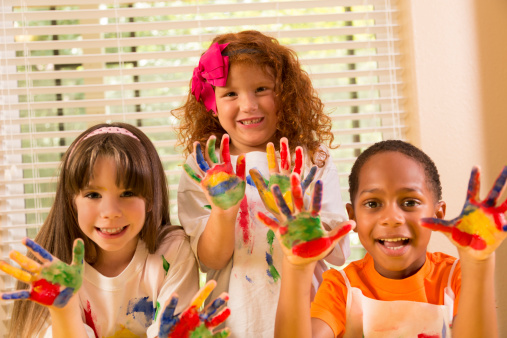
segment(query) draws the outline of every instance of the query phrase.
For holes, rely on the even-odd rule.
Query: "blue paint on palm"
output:
[[[274,195],[277,202],[277,204],[281,212],[286,216],[288,220],[293,220],[294,218],[290,209],[284,199],[281,191],[278,185],[274,185],[272,189]]]
[[[201,146],[202,145],[198,144],[196,146],[196,161],[200,168],[203,172],[207,172],[210,168],[203,156]]]
[[[74,293],[74,289],[72,288],[65,288],[65,289],[61,291],[61,292],[55,300],[53,304],[56,307],[60,308],[65,306],[68,302]]]
[[[30,239],[27,238],[26,241],[26,246],[27,246],[35,252],[37,253],[43,258],[51,262],[53,259],[52,255],[39,245]]]
[[[178,317],[175,317],[174,314],[178,301],[178,297],[171,298],[169,303],[162,314],[159,331],[159,337],[167,337],[172,329],[179,321]]]
[[[228,180],[224,181],[220,183],[215,186],[208,188],[208,192],[210,196],[214,196],[223,195],[228,191],[232,189],[237,186],[240,182],[236,177],[233,177]]]
[[[18,291],[20,292],[15,292],[7,294],[3,294],[2,297],[2,299],[7,300],[11,300],[28,299],[30,296],[30,292],[28,291]]]
[[[494,186],[491,190],[486,199],[484,203],[486,207],[494,207],[499,196],[507,180],[507,166],[505,166],[496,181]]]

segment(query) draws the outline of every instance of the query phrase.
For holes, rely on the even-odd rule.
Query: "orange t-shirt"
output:
[[[428,303],[438,305],[444,305],[444,289],[447,285],[450,272],[456,258],[442,253],[427,253],[425,265],[415,274],[407,278],[399,280],[386,278],[380,275],[375,269],[372,257],[368,253],[363,259],[351,263],[344,270],[350,283],[351,287],[359,288],[366,297],[378,300],[388,301],[403,300]],[[323,282],[319,288],[311,307],[311,317],[323,320],[331,327],[336,336],[343,334],[346,323],[347,286],[341,274],[337,270],[331,269],[323,273]],[[452,277],[450,286],[455,295],[454,310],[455,317],[458,305],[461,282],[461,269],[458,261]]]

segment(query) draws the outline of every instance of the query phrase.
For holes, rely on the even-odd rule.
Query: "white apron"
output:
[[[451,283],[454,270],[458,260],[455,260],[450,272],[447,285],[444,291],[444,306],[412,301],[385,301],[372,299],[364,296],[359,288],[351,287],[350,283],[344,272],[339,270],[345,281],[347,288],[346,321],[346,327],[344,337],[367,337],[389,337],[413,337],[422,338],[451,337],[451,327],[453,315],[453,308],[455,296],[451,288]]]

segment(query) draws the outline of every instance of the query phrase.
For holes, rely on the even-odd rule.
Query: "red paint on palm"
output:
[[[297,147],[296,149],[295,166],[293,172],[297,173],[297,174],[301,175],[303,164],[303,150],[301,147]]]
[[[189,334],[199,326],[201,321],[197,310],[196,306],[192,306],[184,312],[182,314],[178,323],[174,327],[169,336],[169,338],[180,338],[189,337]]]
[[[208,328],[213,328],[219,325],[225,321],[229,316],[231,312],[229,308],[226,308],[225,310],[220,313],[209,320],[206,320],[205,322],[205,326]]]
[[[332,236],[319,238],[306,242],[296,245],[292,249],[292,254],[305,258],[316,257],[326,250],[333,244],[335,240],[343,236],[350,231],[352,227],[350,224],[345,224],[337,233]]]
[[[292,190],[293,200],[296,210],[301,211],[304,205],[303,192],[300,182],[299,175],[295,175],[293,173],[290,177]]]
[[[39,279],[41,280],[35,281],[32,285],[32,289],[30,295],[30,299],[44,305],[52,305],[57,297],[60,293],[60,285],[51,283],[44,279]]]
[[[290,168],[290,159],[288,155],[289,154],[288,150],[288,146],[287,143],[283,142],[281,142],[280,156],[281,162],[281,169],[284,170],[289,170]]]

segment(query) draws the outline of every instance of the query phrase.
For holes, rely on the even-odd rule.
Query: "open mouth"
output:
[[[377,241],[386,248],[390,250],[399,250],[403,248],[408,244],[410,240],[409,238],[399,237],[399,238],[379,239]]]
[[[243,124],[244,125],[248,125],[260,123],[264,118],[262,117],[260,118],[252,119],[239,121],[239,123]]]
[[[98,231],[104,234],[109,235],[115,235],[120,233],[128,226],[122,226],[124,227],[110,228],[96,228]]]

